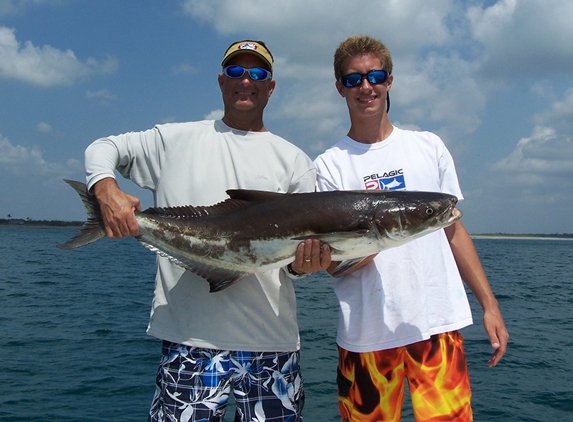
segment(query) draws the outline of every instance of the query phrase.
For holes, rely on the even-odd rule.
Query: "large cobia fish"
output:
[[[341,261],[335,273],[340,274],[358,263],[365,257],[382,250],[397,246],[454,223],[462,214],[455,206],[457,198],[451,195],[429,192],[369,190],[287,194],[249,190],[228,190],[229,199],[212,206],[187,206],[168,208],[151,208],[135,214],[141,234],[136,238],[148,248],[206,279],[210,284],[210,292],[218,291],[255,272],[264,272],[284,266],[293,261],[298,243],[308,238],[317,239],[330,246],[333,261]],[[84,183],[66,180],[81,196],[89,218],[77,234],[66,243],[57,247],[63,249],[73,249],[96,241],[105,236],[99,204],[93,196],[88,194]]]

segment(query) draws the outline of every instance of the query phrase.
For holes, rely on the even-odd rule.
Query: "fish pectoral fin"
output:
[[[359,239],[369,236],[370,230],[364,229],[363,230],[359,230],[344,232],[335,232],[314,234],[296,237],[292,240],[299,240],[303,241],[307,239],[318,239],[323,243],[330,244],[334,244],[339,243],[346,240]]]
[[[211,293],[220,291],[228,287],[238,281],[250,275],[250,273],[236,271],[226,270],[220,268],[209,266],[201,266],[201,268],[196,267],[192,268],[187,266],[187,269],[206,279],[209,283]]]
[[[194,261],[182,256],[174,256],[165,252],[139,238],[139,241],[148,249],[169,260],[177,265],[198,275],[208,281],[210,288],[210,292],[218,292],[228,287],[243,278],[247,277],[251,273],[226,269]]]
[[[335,277],[337,277],[349,270],[355,266],[361,263],[366,257],[360,257],[362,258],[358,258],[349,260],[341,261],[335,268],[332,274]]]

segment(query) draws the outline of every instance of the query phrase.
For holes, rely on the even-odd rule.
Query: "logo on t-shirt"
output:
[[[384,190],[402,190],[406,188],[404,175],[403,173],[403,169],[398,169],[383,173],[382,175],[378,174],[368,175],[363,177],[365,189]]]

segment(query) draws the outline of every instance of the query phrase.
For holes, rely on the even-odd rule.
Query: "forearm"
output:
[[[492,291],[480,261],[476,250],[472,240],[461,222],[457,221],[454,225],[450,226],[445,229],[452,251],[462,278],[471,290],[483,309],[483,324],[490,341],[491,346],[494,348],[494,352],[488,362],[489,367],[497,365],[504,355],[508,344],[509,334],[506,328],[500,309]]]
[[[476,298],[484,311],[497,308],[498,304],[492,291],[472,240],[462,223],[458,222],[453,225],[445,229],[453,254],[461,276]]]
[[[92,190],[92,192],[100,202],[105,202],[109,198],[117,194],[120,190],[115,179],[116,178],[106,177],[101,179],[94,183]]]

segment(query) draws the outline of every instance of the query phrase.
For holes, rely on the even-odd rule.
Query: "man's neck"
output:
[[[233,116],[226,113],[222,120],[226,125],[234,129],[243,131],[262,132],[267,132],[262,120],[262,115],[255,118],[248,116],[240,115],[242,116]]]
[[[381,119],[374,118],[362,119],[353,119],[351,116],[351,127],[348,133],[348,137],[358,142],[366,144],[372,144],[381,142],[388,138],[393,131],[393,127],[385,113]]]

